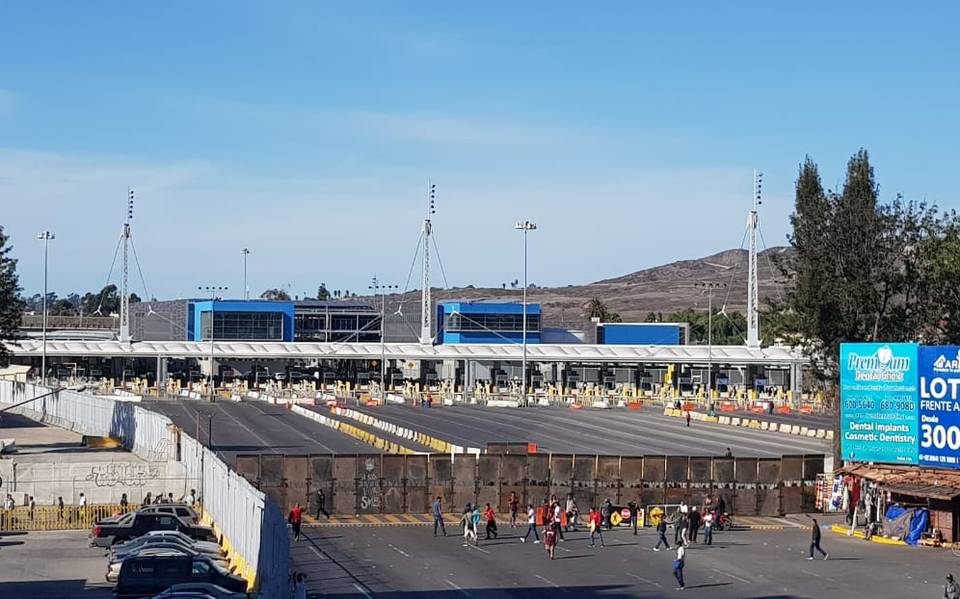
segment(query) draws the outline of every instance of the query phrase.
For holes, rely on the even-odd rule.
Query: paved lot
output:
[[[104,580],[106,565],[103,551],[88,547],[87,531],[0,533],[0,598],[21,599],[31,598],[44,599],[111,598],[113,585]]]
[[[396,424],[415,429],[459,445],[485,447],[488,442],[535,442],[540,451],[559,453],[595,453],[619,455],[667,454],[678,455],[722,455],[728,446],[738,456],[775,456],[803,453],[825,453],[829,451],[829,442],[821,440],[694,421],[689,428],[681,419],[665,416],[657,410],[574,410],[563,408],[488,408],[473,406],[452,406],[433,408],[418,408],[403,406],[387,406],[375,408],[365,407],[361,410]]]
[[[199,440],[209,446],[209,437],[207,427],[207,414],[213,414],[213,434],[214,448],[228,464],[233,464],[237,453],[317,454],[330,453],[378,453],[377,449],[341,433],[289,411],[283,407],[262,402],[250,401],[239,402],[223,401],[212,403],[193,400],[143,401],[142,406],[164,414],[191,435],[196,435],[198,413],[201,421]]]
[[[294,568],[307,573],[311,597],[428,597],[432,598],[499,597],[637,597],[760,598],[773,599],[839,597],[940,598],[944,573],[960,571],[960,565],[948,550],[885,546],[839,536],[825,530],[822,546],[831,553],[830,561],[806,561],[809,528],[788,528],[782,531],[757,531],[716,533],[713,547],[691,546],[685,570],[687,591],[676,591],[671,566],[675,552],[652,552],[656,534],[645,530],[635,537],[626,530],[607,533],[607,548],[590,548],[586,533],[573,533],[559,546],[556,561],[548,561],[542,545],[520,544],[515,530],[501,527],[501,539],[482,543],[478,547],[464,547],[452,524],[449,537],[433,538],[431,528],[411,526],[354,528],[305,527],[306,537],[293,545]]]

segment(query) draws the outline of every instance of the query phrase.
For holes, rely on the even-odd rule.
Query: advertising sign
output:
[[[898,343],[856,343],[841,345],[840,354],[841,421],[841,448],[843,459],[848,460],[911,464],[918,464],[918,348],[916,344]]]
[[[960,346],[939,346],[937,347],[920,347],[919,352],[919,413],[920,431],[919,464],[929,466],[960,468]]]

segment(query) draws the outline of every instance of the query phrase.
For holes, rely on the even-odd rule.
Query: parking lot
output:
[[[113,585],[103,580],[106,569],[103,550],[89,547],[88,530],[17,533],[0,533],[0,598],[39,598],[48,599],[111,598]]]
[[[778,530],[716,532],[713,546],[694,545],[688,550],[685,570],[687,590],[677,592],[671,566],[675,552],[652,552],[656,534],[647,528],[634,537],[627,528],[606,533],[606,548],[589,548],[588,532],[570,533],[558,549],[555,561],[548,560],[542,545],[518,542],[523,529],[502,528],[499,540],[484,541],[482,531],[480,547],[464,546],[455,523],[448,523],[449,537],[434,537],[430,526],[307,527],[305,539],[293,544],[294,569],[306,572],[312,597],[422,597],[460,599],[467,597],[566,597],[645,598],[683,596],[714,598],[758,598],[773,599],[837,597],[940,598],[945,573],[960,571],[960,564],[949,550],[880,545],[823,531],[823,547],[830,552],[830,560],[806,561],[810,531],[804,516]]]

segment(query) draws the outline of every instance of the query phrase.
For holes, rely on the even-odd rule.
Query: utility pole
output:
[[[247,300],[249,299],[249,288],[247,282],[247,257],[250,253],[249,249],[245,247],[241,250],[243,257],[243,283],[244,299]]]
[[[421,328],[419,340],[422,345],[431,345],[433,341],[432,326],[432,304],[430,274],[430,244],[432,232],[432,223],[431,218],[435,211],[435,184],[428,183],[428,210],[422,226],[423,249],[421,303]]]
[[[369,288],[373,291],[375,300],[377,295],[380,294],[380,316],[381,358],[380,362],[381,370],[381,377],[380,381],[381,387],[382,398],[386,403],[386,392],[387,388],[386,375],[385,348],[385,294],[387,290],[396,290],[400,287],[394,284],[388,285],[381,284],[377,276],[373,275]]]
[[[43,231],[37,235],[37,239],[44,242],[44,279],[42,309],[42,352],[41,375],[41,385],[45,384],[46,380],[46,351],[47,331],[48,303],[48,251],[49,241],[55,239],[55,235],[49,231]]]
[[[122,229],[122,242],[123,246],[122,257],[122,270],[120,308],[119,339],[121,343],[128,343],[130,338],[129,290],[128,283],[128,267],[129,249],[131,242],[131,223],[133,215],[134,191],[128,186],[127,217]]]
[[[747,224],[749,235],[748,275],[747,322],[747,348],[759,348],[758,284],[757,263],[757,233],[759,224],[758,209],[762,202],[762,182],[763,174],[754,170],[754,190],[752,204],[752,209],[749,214]]]
[[[522,312],[523,316],[522,329],[522,375],[521,379],[522,389],[522,405],[526,406],[527,402],[527,285],[527,232],[538,229],[536,224],[526,220],[515,224],[514,229],[523,231],[523,303]]]
[[[714,289],[726,288],[726,284],[713,282],[706,282],[702,283],[697,283],[696,286],[705,289],[708,295],[708,359],[707,388],[707,395],[708,403],[712,396],[712,305],[712,294]]]
[[[214,354],[215,322],[215,308],[218,292],[227,291],[229,287],[223,286],[198,286],[198,290],[210,293],[211,294],[209,354],[210,364],[208,382],[212,399],[215,395],[214,380]],[[201,341],[203,332],[202,319],[201,319]]]

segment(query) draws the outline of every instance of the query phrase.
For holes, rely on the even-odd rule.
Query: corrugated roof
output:
[[[744,346],[715,346],[689,345],[667,346],[641,345],[527,344],[527,360],[551,362],[610,362],[643,364],[660,363],[706,363],[709,358],[715,363],[734,365],[756,364],[785,365],[806,361],[800,352],[788,347],[748,348]],[[214,351],[218,356],[252,358],[344,358],[375,359],[381,355],[381,343],[247,342],[214,342]],[[47,355],[57,356],[198,357],[209,356],[211,343],[179,341],[144,341],[125,344],[115,341],[61,341],[47,339]],[[418,343],[385,343],[382,349],[388,358],[413,360],[434,359],[521,360],[523,347],[519,344],[464,344],[422,345]],[[6,345],[16,355],[41,355],[41,342],[37,340],[23,340],[16,346]]]
[[[841,474],[850,474],[882,484],[886,490],[915,497],[950,500],[960,496],[960,471],[950,469],[926,468],[913,466],[853,464],[840,468],[837,472]]]

